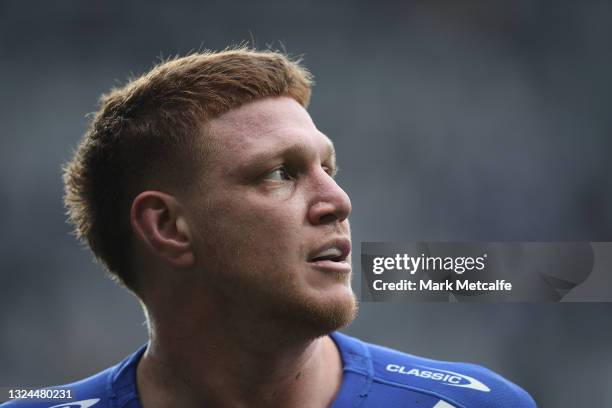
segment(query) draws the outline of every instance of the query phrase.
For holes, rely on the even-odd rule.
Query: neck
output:
[[[143,407],[150,408],[166,406],[199,407],[203,406],[232,407],[284,406],[299,407],[325,407],[331,404],[340,386],[342,374],[342,366],[338,350],[329,336],[317,337],[288,328],[281,323],[258,318],[250,314],[213,311],[196,316],[175,311],[167,316],[161,315],[149,310],[150,343],[137,368],[137,381]],[[187,306],[185,310],[213,310],[212,306],[205,308],[197,308]]]

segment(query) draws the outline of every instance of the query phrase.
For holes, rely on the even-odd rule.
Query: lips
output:
[[[326,243],[312,252],[308,259],[309,262],[313,263],[324,262],[322,261],[341,262],[346,263],[346,260],[351,250],[351,245],[349,240],[345,239],[336,239]]]

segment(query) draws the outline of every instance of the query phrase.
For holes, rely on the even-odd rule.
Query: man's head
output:
[[[66,199],[69,217],[79,236],[85,240],[110,272],[143,299],[168,281],[185,278],[194,287],[201,287],[208,299],[249,308],[260,307],[259,312],[280,318],[300,316],[327,331],[351,321],[356,306],[350,287],[350,260],[344,261],[348,254],[350,235],[347,218],[350,211],[350,200],[334,181],[335,155],[330,140],[316,129],[305,109],[310,97],[310,75],[303,67],[278,53],[238,49],[219,53],[197,54],[157,65],[152,71],[103,97],[101,106],[74,157],[65,169]]]

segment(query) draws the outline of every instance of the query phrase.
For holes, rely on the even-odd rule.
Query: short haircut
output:
[[[289,96],[306,108],[309,102],[312,83],[311,75],[300,63],[277,51],[260,51],[238,46],[219,52],[201,52],[161,62],[147,73],[102,96],[99,109],[79,144],[72,159],[64,167],[64,201],[69,222],[73,225],[76,236],[90,247],[95,256],[106,268],[113,279],[138,294],[138,278],[132,269],[130,210],[133,199],[141,192],[170,185],[188,186],[196,181],[195,177],[204,160],[206,123],[225,112],[257,99],[276,96]]]

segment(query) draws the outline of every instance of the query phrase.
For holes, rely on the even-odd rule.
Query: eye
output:
[[[268,173],[264,176],[264,180],[278,181],[291,180],[292,178],[285,166],[276,169]]]
[[[323,170],[333,178],[336,176],[337,172],[337,168],[336,168],[332,166],[322,165]]]

